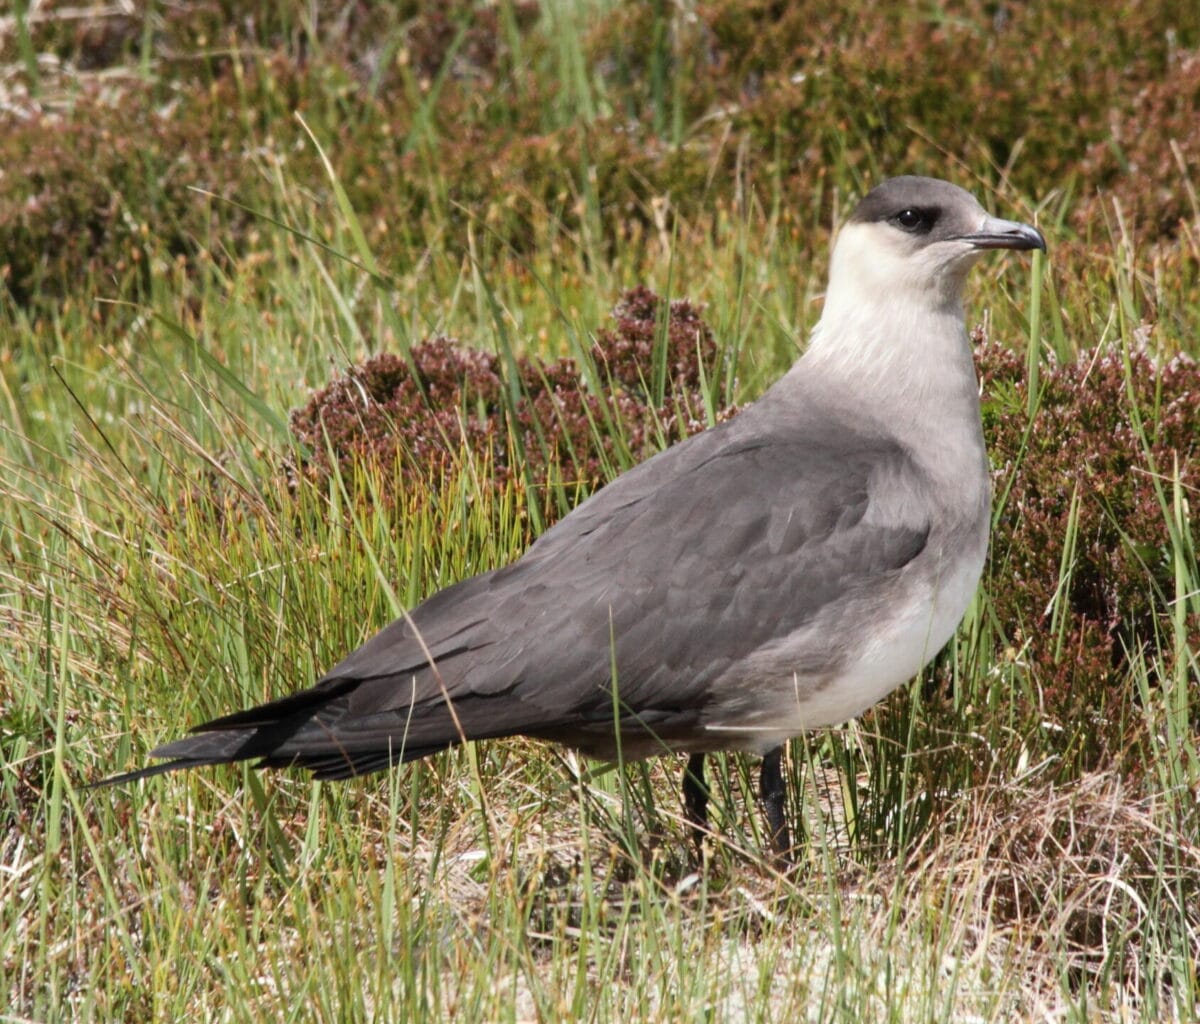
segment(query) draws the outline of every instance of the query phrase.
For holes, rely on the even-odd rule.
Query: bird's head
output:
[[[970,193],[943,180],[903,175],[885,181],[870,191],[860,202],[838,236],[833,253],[826,307],[862,304],[874,306],[904,297],[904,302],[959,306],[966,273],[983,252],[996,249],[1047,249],[1043,235],[1031,225],[990,216]]]

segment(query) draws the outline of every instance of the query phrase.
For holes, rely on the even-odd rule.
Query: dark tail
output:
[[[319,779],[340,779],[381,771],[394,764],[423,758],[457,743],[457,737],[420,738],[410,745],[404,742],[403,729],[375,730],[350,736],[336,726],[346,713],[347,696],[361,681],[343,679],[326,681],[310,689],[253,708],[209,721],[192,729],[193,734],[150,750],[149,757],[167,759],[162,763],[111,776],[92,784],[90,789],[123,784],[178,770],[257,759],[256,768],[302,767]]]

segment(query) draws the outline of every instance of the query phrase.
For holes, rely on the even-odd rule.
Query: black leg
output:
[[[785,804],[786,790],[782,770],[782,759],[783,747],[779,746],[765,754],[762,761],[760,778],[761,792],[768,829],[768,837],[775,854],[782,862],[791,863],[791,842],[785,814]]]
[[[690,756],[683,778],[683,798],[686,817],[692,828],[692,834],[698,850],[702,849],[703,841],[708,831],[707,807],[709,795],[704,773],[705,753],[695,753]]]

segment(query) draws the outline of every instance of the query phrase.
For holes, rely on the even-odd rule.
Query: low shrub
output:
[[[1176,58],[1164,76],[1147,84],[1136,96],[1127,110],[1112,118],[1108,137],[1092,146],[1081,165],[1082,175],[1096,187],[1075,210],[1074,220],[1081,234],[1086,234],[1089,226],[1111,221],[1112,203],[1115,199],[1127,226],[1146,242],[1175,237],[1184,221],[1200,223],[1200,206],[1197,199],[1200,182],[1200,50]]]
[[[470,349],[446,337],[433,338],[411,348],[408,359],[384,353],[353,367],[312,396],[291,418],[292,432],[308,453],[296,471],[310,481],[325,487],[335,466],[348,475],[355,460],[369,460],[399,472],[383,474],[388,501],[415,488],[436,485],[466,452],[490,470],[492,484],[502,488],[513,482],[544,492],[548,512],[554,514],[549,492],[558,482],[571,485],[571,493],[588,493],[625,462],[647,457],[664,438],[679,439],[705,427],[705,382],[713,379],[717,351],[712,332],[692,303],[677,300],[663,310],[663,299],[644,287],[626,292],[613,310],[614,325],[599,332],[588,356],[606,387],[604,396],[587,390],[575,359],[563,358],[544,364],[524,356],[507,362],[501,355]],[[655,385],[656,369],[662,385],[661,398]]]
[[[1156,639],[1171,633],[1164,611],[1176,596],[1174,548],[1168,527],[1174,475],[1193,501],[1200,482],[1200,365],[1183,355],[1159,366],[1148,354],[1110,349],[1082,353],[1074,362],[1042,367],[1037,411],[1031,424],[1027,416],[1028,383],[1023,358],[1000,346],[985,343],[978,356],[984,381],[985,426],[996,474],[996,499],[1003,502],[991,546],[987,586],[997,619],[1024,660],[1041,695],[1040,714],[1091,757],[1124,744],[1120,720],[1136,702],[1129,671],[1131,660],[1156,651]],[[1192,614],[1188,622],[1193,650],[1200,647],[1200,616]]]

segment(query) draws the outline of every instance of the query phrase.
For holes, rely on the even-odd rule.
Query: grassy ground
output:
[[[1106,29],[1090,4],[1004,21],[971,3],[951,12],[821,6],[772,22],[760,6],[627,5],[583,1],[454,8],[450,16],[363,5],[321,22],[307,5],[266,5],[227,19],[216,4],[101,11],[79,21],[62,5],[21,4],[0,26],[4,115],[0,201],[0,1020],[302,1020],[1191,1021],[1200,1018],[1200,593],[1195,518],[1200,418],[1156,368],[1200,356],[1200,159],[1190,118],[1200,29],[1190,5],[1139,5]],[[489,351],[548,359],[585,352],[623,289],[638,284],[703,303],[719,347],[711,406],[750,401],[791,363],[819,315],[829,233],[866,182],[907,170],[954,177],[1001,215],[1039,220],[1051,242],[1050,260],[995,259],[975,272],[967,301],[990,341],[980,349],[998,493],[992,564],[958,637],[925,675],[860,721],[791,745],[792,819],[807,837],[798,872],[784,879],[764,863],[752,764],[731,756],[715,772],[714,838],[701,868],[691,862],[674,759],[616,771],[522,740],[469,747],[381,777],[336,786],[242,769],[205,770],[111,791],[83,788],[196,722],[303,686],[400,610],[457,578],[513,560],[555,511],[594,484],[564,470],[548,493],[513,479],[492,487],[488,458],[462,449],[436,481],[414,482],[405,465],[361,460],[320,487],[295,486],[289,412],[350,363],[442,333]],[[1084,435],[1116,446],[1068,463]]]

